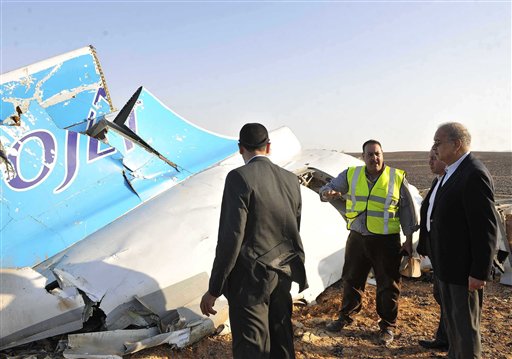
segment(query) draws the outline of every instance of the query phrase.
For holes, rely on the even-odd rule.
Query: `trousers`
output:
[[[391,329],[395,327],[398,313],[398,302],[400,291],[400,277],[399,269],[401,258],[400,250],[401,246],[399,234],[364,236],[351,230],[346,244],[345,261],[342,274],[343,292],[342,306],[340,312],[340,318],[348,323],[353,321],[351,315],[360,311],[362,307],[362,297],[369,272],[373,268],[377,285],[376,296],[376,309],[380,318],[379,325],[380,329]]]
[[[232,349],[234,359],[294,359],[295,355],[293,339],[293,329],[291,321],[292,309],[292,300],[290,292],[291,286],[291,279],[283,273],[269,271],[271,277],[269,288],[269,296],[261,303],[250,305],[237,303],[236,298],[229,298],[229,313],[232,335]]]
[[[461,285],[446,283],[439,279],[439,287],[442,304],[442,308],[445,320],[445,326],[448,337],[449,347],[448,358],[453,359],[468,359],[472,358],[477,359],[481,358],[481,338],[480,327],[481,313],[483,301],[483,290],[469,291],[467,285]]]
[[[435,301],[439,304],[440,308],[440,317],[437,332],[436,330],[435,339],[442,343],[449,343],[446,331],[445,324],[446,319],[442,309],[442,303],[440,294],[439,283],[439,279],[435,275],[434,271],[433,284],[433,294]]]

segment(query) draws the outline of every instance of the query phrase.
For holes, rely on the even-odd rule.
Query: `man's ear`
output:
[[[266,145],[265,153],[268,154],[270,153],[270,147],[271,145],[269,141]]]
[[[244,151],[245,150],[243,146],[239,143],[238,145],[239,149],[239,154],[243,155]]]
[[[456,152],[458,153],[462,148],[462,141],[458,139],[457,139],[453,141],[455,146]]]

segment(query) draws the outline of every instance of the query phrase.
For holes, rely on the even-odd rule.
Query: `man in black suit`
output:
[[[418,245],[416,249],[419,255],[431,257],[431,250],[429,234],[430,227],[427,228],[427,214],[430,202],[434,200],[437,189],[438,182],[445,173],[446,164],[442,161],[438,160],[434,150],[431,150],[429,154],[429,166],[432,173],[436,175],[436,177],[433,181],[429,191],[421,204],[420,213],[420,228]],[[449,346],[444,321],[445,321],[442,310],[442,304],[439,291],[438,277],[436,277],[435,268],[434,267],[433,284],[433,292],[434,298],[441,308],[438,327],[435,335],[435,339],[431,341],[427,340],[419,340],[419,344],[423,347],[429,349],[439,349],[447,352]]]
[[[471,136],[466,128],[460,123],[448,123],[440,126],[435,134],[433,148],[439,160],[447,163],[446,172],[440,183],[434,200],[428,209],[427,218],[430,229],[431,259],[438,278],[443,311],[450,347],[448,353],[448,358],[456,359],[481,358],[480,321],[484,286],[490,275],[497,239],[497,220],[494,214],[494,188],[492,178],[485,166],[470,153]]]
[[[239,142],[239,151],[246,164],[230,172],[226,179],[222,203],[217,247],[208,290],[204,295],[200,305],[204,315],[217,313],[213,308],[216,299],[223,293],[228,300],[230,320],[233,340],[232,347],[234,358],[246,359],[269,358],[295,358],[291,317],[292,312],[291,281],[298,282],[300,291],[308,287],[304,265],[304,251],[299,232],[301,213],[301,198],[299,180],[295,175],[274,164],[266,156],[271,148],[266,127],[257,123],[248,123],[241,128]]]

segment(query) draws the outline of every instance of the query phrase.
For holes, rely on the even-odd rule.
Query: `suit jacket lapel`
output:
[[[420,226],[425,226],[426,222],[427,213],[429,205],[430,198],[439,178],[435,177],[432,182],[430,188],[422,202],[420,210]]]
[[[455,171],[448,179],[443,181],[441,186],[438,188],[433,206],[432,211],[432,215],[434,212],[437,204],[441,200],[445,193],[449,191],[450,187],[454,185],[459,177],[462,176],[465,171],[465,167],[471,162],[473,161],[472,153],[470,153],[459,165]]]
[[[438,180],[438,179],[437,175],[433,180],[431,184],[431,186],[428,192],[423,201],[425,203],[426,203],[428,209],[428,203],[432,194],[432,193],[434,189],[437,184]]]

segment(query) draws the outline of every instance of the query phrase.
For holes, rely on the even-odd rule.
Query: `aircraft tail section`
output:
[[[70,246],[119,218],[139,205],[193,175],[219,162],[237,151],[236,141],[204,130],[183,119],[164,105],[146,89],[140,87],[117,116],[112,112],[113,108],[98,60],[92,46],[84,48],[5,74],[0,85],[1,100],[0,147],[1,200],[0,227],[3,236],[0,244],[1,268],[32,266]]]

